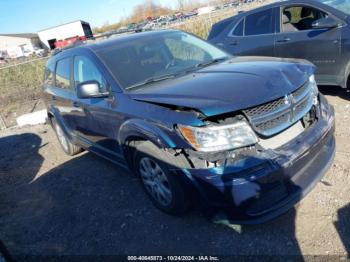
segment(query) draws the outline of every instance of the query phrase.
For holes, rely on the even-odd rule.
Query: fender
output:
[[[160,148],[175,148],[176,146],[170,137],[163,131],[158,127],[147,122],[141,119],[130,119],[121,125],[118,136],[118,141],[120,145],[124,145],[128,138],[133,137],[139,137],[150,141],[156,145]]]

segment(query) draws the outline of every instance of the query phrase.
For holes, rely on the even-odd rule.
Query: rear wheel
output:
[[[51,120],[52,125],[57,137],[60,144],[64,152],[68,155],[72,156],[77,154],[81,152],[82,150],[80,147],[73,144],[69,140],[61,127],[53,117]]]
[[[151,199],[154,205],[164,212],[171,214],[178,215],[188,211],[191,203],[189,195],[185,183],[180,179],[179,175],[171,171],[172,169],[170,163],[176,163],[177,159],[168,153],[158,149],[155,145],[150,142],[144,142],[137,146],[134,158],[134,164],[135,170],[139,176],[144,189]]]

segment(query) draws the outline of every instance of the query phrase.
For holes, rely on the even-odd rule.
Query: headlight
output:
[[[189,126],[178,126],[182,134],[185,138],[196,150],[206,152],[226,150],[231,149],[238,148],[255,144],[258,140],[255,134],[250,127],[246,122],[241,121],[236,123],[228,125],[220,126],[193,127]]]
[[[309,85],[311,85],[311,91],[313,94],[313,104],[316,105],[318,104],[318,91],[319,93],[317,85],[315,78],[314,74],[313,76],[312,74],[309,78]]]

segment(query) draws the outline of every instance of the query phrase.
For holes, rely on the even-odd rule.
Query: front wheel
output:
[[[190,198],[184,182],[180,179],[179,174],[172,172],[169,163],[175,163],[176,159],[168,153],[159,149],[150,142],[144,142],[138,146],[135,153],[134,162],[135,169],[140,178],[140,179],[145,190],[151,199],[154,205],[164,212],[171,214],[178,215],[188,211],[190,204]]]

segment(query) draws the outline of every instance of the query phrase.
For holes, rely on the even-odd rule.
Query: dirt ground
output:
[[[328,87],[320,89],[335,107],[336,113],[336,132],[337,150],[334,164],[324,178],[308,196],[302,200],[299,206],[276,220],[263,225],[229,227],[208,222],[196,209],[183,217],[171,217],[157,210],[146,197],[135,177],[105,160],[90,153],[83,153],[73,158],[64,155],[49,126],[40,126],[0,131],[0,238],[12,255],[112,255],[116,254],[153,255],[169,254],[178,255],[233,255],[333,255],[346,257],[350,252],[350,132],[349,124],[350,116],[350,95],[339,88]]]

